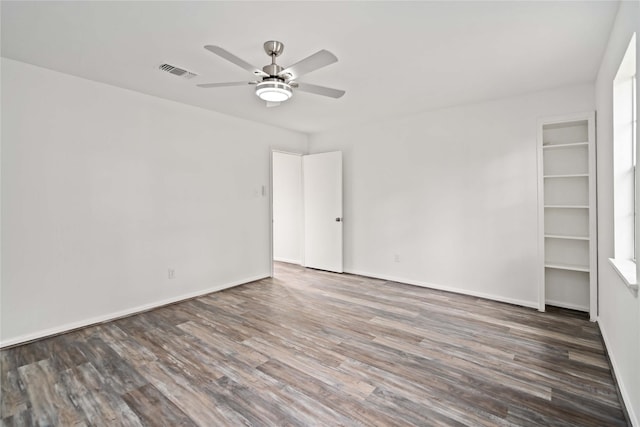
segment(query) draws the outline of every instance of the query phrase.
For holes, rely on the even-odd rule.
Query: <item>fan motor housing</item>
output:
[[[277,76],[283,69],[283,67],[277,64],[273,63],[263,67],[263,71],[269,75],[273,77]]]

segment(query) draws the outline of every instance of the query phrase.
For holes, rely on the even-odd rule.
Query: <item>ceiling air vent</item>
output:
[[[160,65],[159,68],[161,70],[180,77],[187,79],[189,79],[197,76],[197,74],[193,73],[181,68],[168,64],[164,64]]]

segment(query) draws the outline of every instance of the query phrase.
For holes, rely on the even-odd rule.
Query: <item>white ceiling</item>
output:
[[[562,86],[594,81],[619,2],[615,1],[449,2],[144,2],[1,2],[2,56],[77,76],[280,127],[310,133],[432,109],[498,98]],[[323,48],[337,55],[339,62],[302,77],[300,81],[346,90],[346,95],[338,100],[300,92],[279,107],[269,109],[253,94],[254,86],[201,89],[194,86],[199,83],[252,80],[249,73],[202,48],[205,44],[219,45],[260,68],[270,61],[261,47],[264,41],[276,39],[285,43],[285,51],[277,61],[285,67]],[[196,72],[199,76],[188,81],[157,70],[165,62]]]

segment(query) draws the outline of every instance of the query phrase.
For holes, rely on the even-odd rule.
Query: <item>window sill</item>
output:
[[[626,286],[632,291],[637,294],[639,286],[638,286],[636,270],[636,264],[632,260],[624,259],[619,259],[609,258],[610,263],[618,274],[623,280]]]

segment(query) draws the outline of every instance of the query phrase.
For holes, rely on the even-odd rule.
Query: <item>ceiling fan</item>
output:
[[[208,88],[250,85],[256,85],[255,92],[258,97],[267,102],[267,107],[276,106],[292,97],[294,89],[301,91],[334,98],[339,98],[344,95],[345,91],[307,83],[297,82],[298,78],[306,74],[338,61],[337,56],[326,50],[321,50],[310,56],[288,67],[284,68],[276,63],[276,58],[284,51],[284,44],[278,41],[266,41],[263,46],[267,55],[271,57],[271,63],[260,69],[250,64],[219,46],[209,45],[203,47],[209,51],[223,58],[248,71],[262,80],[216,83],[198,84],[197,87]]]

